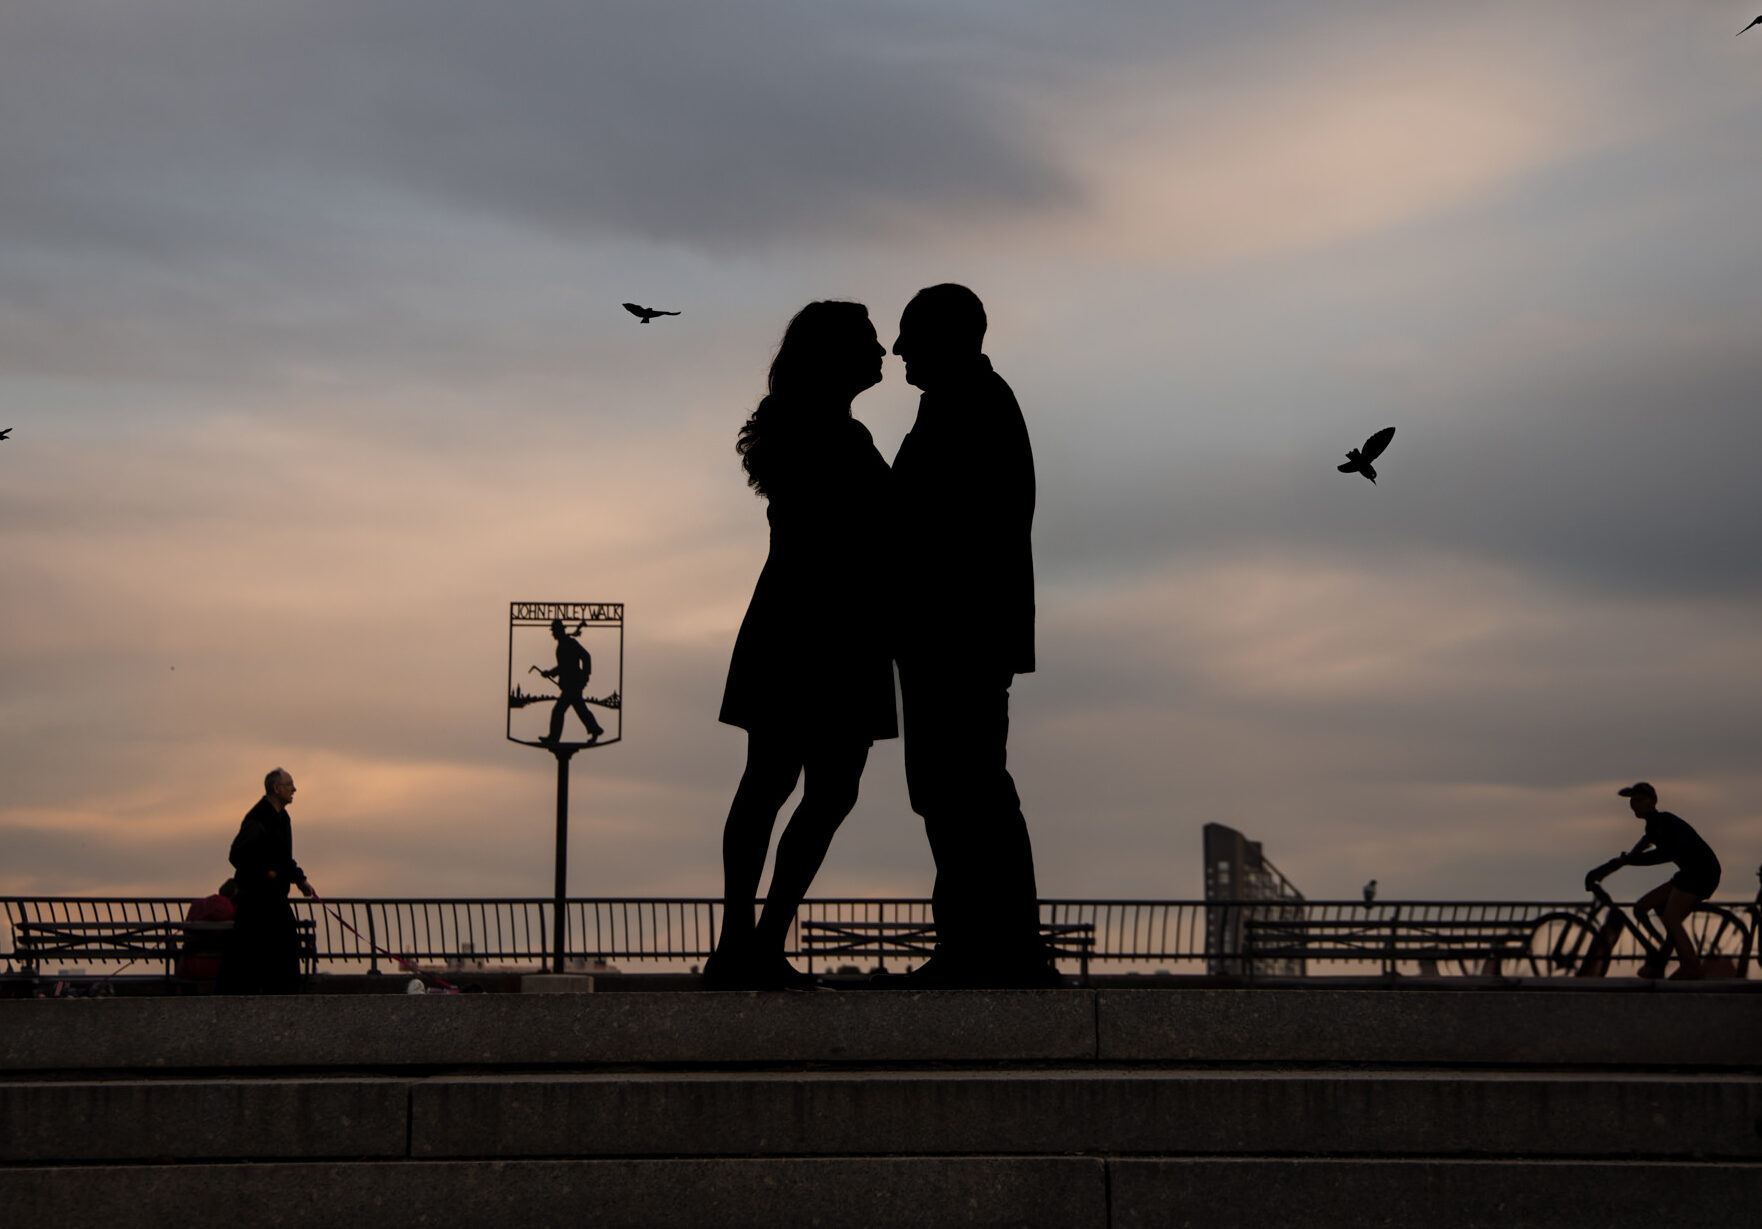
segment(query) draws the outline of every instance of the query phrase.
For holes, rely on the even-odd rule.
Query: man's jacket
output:
[[[902,442],[892,470],[900,517],[900,581],[901,661],[937,661],[1022,674],[1033,671],[1035,609],[1031,535],[1036,489],[1031,448],[1023,416],[1011,389],[984,356],[977,356],[969,371],[923,394],[914,427]]]
[[[245,816],[230,849],[229,860],[236,870],[236,878],[241,892],[287,894],[290,888],[306,877],[292,856],[291,824],[285,810],[279,808],[265,795]]]

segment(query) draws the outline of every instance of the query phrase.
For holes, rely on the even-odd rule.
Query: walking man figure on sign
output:
[[[590,747],[605,733],[603,728],[586,706],[584,690],[591,677],[592,657],[575,637],[566,631],[561,619],[552,619],[549,629],[557,644],[555,668],[540,671],[541,676],[555,682],[561,692],[553,707],[548,733],[538,740],[543,743],[556,744],[560,742],[564,721],[569,710],[573,710],[585,726]]]

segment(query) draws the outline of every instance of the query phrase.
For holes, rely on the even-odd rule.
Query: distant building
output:
[[[599,974],[614,974],[620,972],[619,968],[600,957],[572,956],[566,959],[565,967],[569,972]]]
[[[1207,971],[1212,974],[1239,974],[1250,971],[1242,959],[1250,920],[1299,921],[1303,919],[1303,895],[1265,856],[1260,842],[1247,839],[1241,832],[1224,825],[1209,822],[1203,829],[1205,879]],[[1299,956],[1254,959],[1252,972],[1271,975],[1304,976],[1306,962]]]
[[[475,944],[471,941],[461,941],[458,945],[458,951],[446,957],[446,969],[454,971],[461,971],[471,969],[483,970],[487,967],[487,960],[475,953]]]

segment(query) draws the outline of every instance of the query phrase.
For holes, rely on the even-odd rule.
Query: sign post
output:
[[[578,751],[622,741],[623,603],[555,602],[511,602],[510,606],[507,739],[551,751],[557,762],[556,842],[553,913],[552,972],[565,972],[568,933],[566,905],[567,840],[570,761]]]

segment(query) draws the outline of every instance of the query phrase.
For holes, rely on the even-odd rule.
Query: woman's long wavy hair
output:
[[[768,392],[739,431],[736,446],[750,485],[761,496],[768,496],[772,450],[767,449],[766,438],[787,427],[798,412],[850,392],[850,370],[865,343],[871,344],[868,311],[862,303],[831,300],[810,302],[789,322],[768,373]]]

